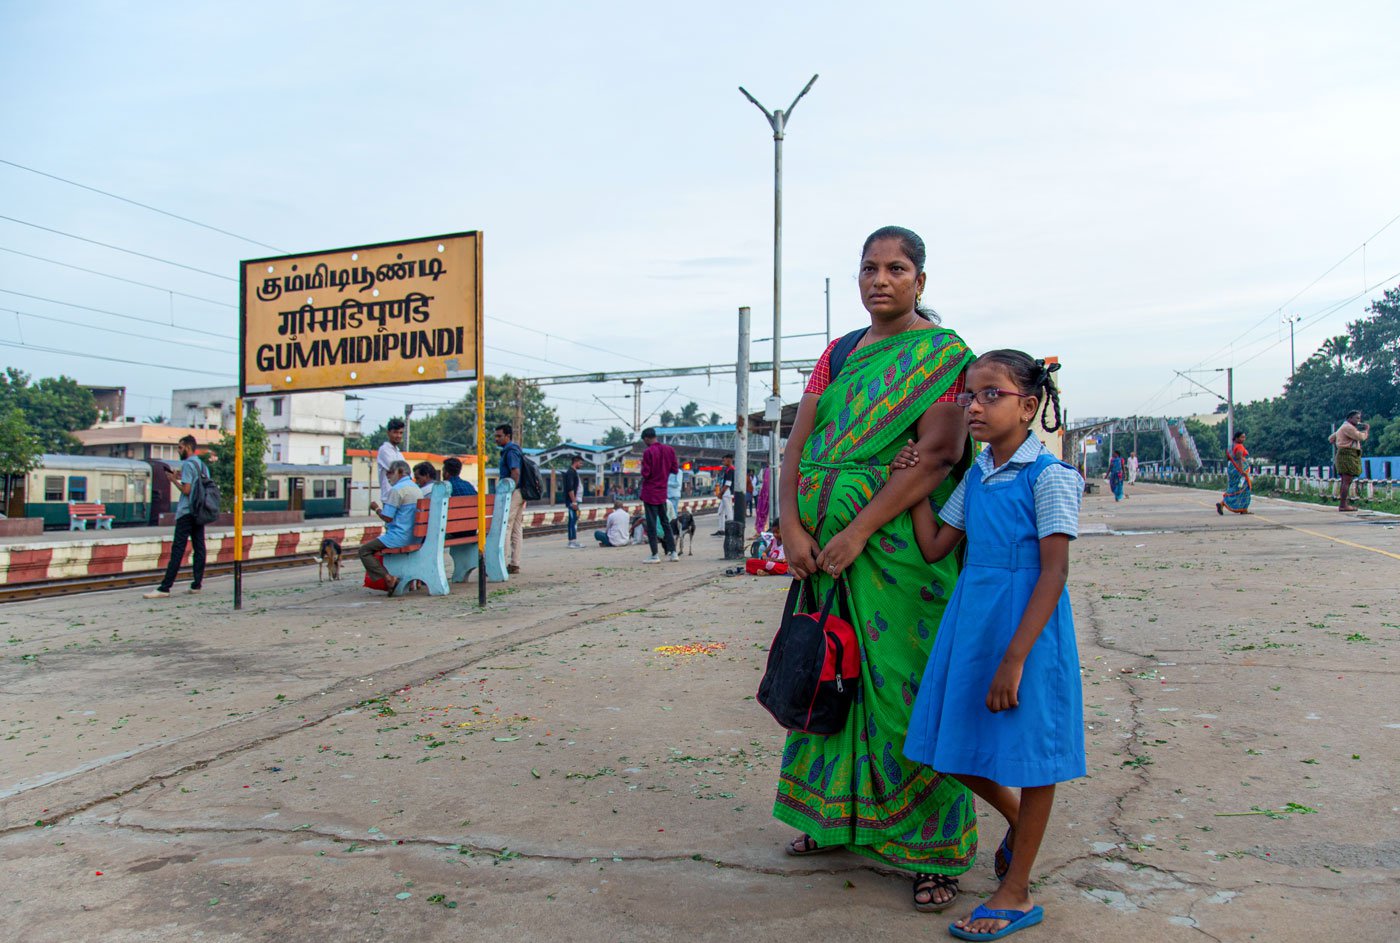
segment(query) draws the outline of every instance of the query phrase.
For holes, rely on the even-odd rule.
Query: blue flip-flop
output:
[[[1043,910],[1040,906],[1034,906],[1028,911],[1006,910],[993,910],[979,904],[969,918],[969,922],[981,919],[994,919],[1011,921],[1007,926],[993,933],[979,933],[968,931],[953,924],[949,924],[949,932],[953,937],[964,940],[981,941],[992,941],[1002,939],[1014,933],[1041,923],[1044,915]]]
[[[1004,864],[997,862],[994,858],[994,874],[999,881],[1004,879],[1009,871],[1013,858],[1012,851],[1013,829],[1008,828],[1004,835],[996,854],[1001,857]]]

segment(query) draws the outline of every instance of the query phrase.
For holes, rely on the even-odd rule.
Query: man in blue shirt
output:
[[[477,490],[473,484],[461,478],[462,466],[461,460],[455,457],[447,457],[443,463],[443,473],[445,481],[451,488],[451,496],[473,496],[477,494]]]
[[[507,541],[509,548],[508,574],[519,574],[521,550],[523,542],[523,516],[525,504],[518,490],[524,458],[522,448],[513,441],[513,427],[509,424],[501,424],[494,430],[494,440],[501,450],[499,480],[511,479],[518,489],[512,497],[508,523]]]
[[[197,522],[194,516],[191,496],[195,482],[208,475],[207,468],[195,453],[197,442],[191,434],[179,439],[178,448],[181,460],[179,471],[166,467],[168,481],[178,489],[180,494],[175,511],[175,528],[169,560],[164,577],[157,589],[144,594],[145,599],[161,599],[169,597],[189,543],[193,543],[192,560],[192,582],[188,592],[201,593],[206,559],[205,526]]]
[[[423,492],[414,482],[408,462],[400,460],[391,463],[386,474],[390,489],[386,504],[382,508],[376,500],[368,506],[387,524],[381,536],[361,544],[356,553],[370,578],[382,581],[391,595],[399,580],[390,574],[375,555],[385,549],[404,547],[412,542],[414,521],[418,501],[423,497]]]

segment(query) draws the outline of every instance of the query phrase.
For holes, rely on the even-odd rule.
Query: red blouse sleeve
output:
[[[830,383],[830,354],[839,341],[833,341],[824,351],[817,362],[805,388],[804,393],[819,395],[825,392]]]

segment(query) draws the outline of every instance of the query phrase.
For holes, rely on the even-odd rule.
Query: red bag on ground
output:
[[[362,584],[367,588],[380,591],[388,592],[388,585],[384,580],[372,577],[367,571]],[[373,555],[382,565],[383,561],[383,553],[377,553]]]

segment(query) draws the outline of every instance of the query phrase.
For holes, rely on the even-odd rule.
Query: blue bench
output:
[[[496,545],[495,556],[502,557],[500,542],[501,519],[493,512],[503,506],[497,496],[487,495],[483,503],[478,496],[451,497],[451,487],[441,481],[430,486],[427,495],[417,503],[413,532],[414,543],[400,548],[386,549],[383,553],[384,567],[399,580],[393,593],[400,596],[414,580],[423,582],[430,595],[449,595],[449,586],[443,559],[444,549],[449,552],[453,561],[452,582],[463,583],[479,561],[477,542],[478,528],[483,519],[491,522],[487,542],[487,576],[492,579],[492,545]],[[509,500],[504,505],[508,513]]]

